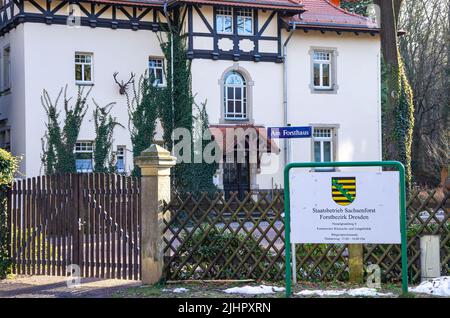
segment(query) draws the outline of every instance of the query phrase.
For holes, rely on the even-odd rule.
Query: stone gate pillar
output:
[[[163,235],[162,231],[163,227],[163,201],[169,202],[171,190],[170,181],[170,168],[174,166],[176,162],[176,158],[170,155],[167,150],[153,143],[149,148],[143,151],[140,156],[136,158],[135,162],[137,166],[141,168],[141,187],[140,191],[141,209],[141,274],[143,284],[154,284],[159,282],[163,275]]]

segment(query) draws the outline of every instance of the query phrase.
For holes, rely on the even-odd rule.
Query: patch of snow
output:
[[[327,296],[337,296],[345,294],[346,291],[344,290],[304,290],[297,293],[295,294],[297,295],[308,296],[312,295]]]
[[[409,289],[411,292],[420,293],[424,293],[433,295],[444,296],[450,297],[450,276],[442,276],[437,278],[430,280],[422,282],[421,284],[414,288]]]
[[[187,292],[190,290],[186,288],[175,288],[173,289],[163,289],[162,291],[166,292],[181,293]]]
[[[351,296],[371,296],[369,297],[378,296],[391,296],[394,294],[390,292],[388,293],[384,293],[376,292],[378,291],[374,288],[370,288],[364,287],[362,288],[352,289],[348,290],[348,294]]]
[[[337,290],[304,290],[295,294],[297,295],[308,296],[312,295],[325,296],[339,296],[343,295],[356,296],[354,297],[361,296],[371,297],[378,296],[392,296],[392,293],[383,293],[377,292],[377,290],[373,288],[367,288],[366,287],[362,288]]]
[[[285,290],[285,288],[283,287],[268,286],[264,285],[257,286],[253,286],[245,285],[247,286],[240,287],[236,287],[225,289],[224,292],[230,294],[271,294],[277,292],[281,292]]]

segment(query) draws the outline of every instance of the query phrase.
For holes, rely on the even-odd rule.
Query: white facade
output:
[[[41,161],[42,145],[41,140],[46,130],[46,115],[40,100],[43,90],[47,90],[54,101],[61,88],[68,87],[67,96],[75,99],[78,89],[75,79],[75,67],[74,56],[76,52],[93,53],[93,85],[89,100],[89,108],[80,131],[79,140],[91,140],[95,138],[93,118],[92,114],[94,109],[92,98],[100,105],[105,105],[110,102],[116,102],[111,114],[126,128],[116,127],[114,139],[115,145],[124,145],[131,151],[131,143],[128,131],[128,118],[126,97],[119,94],[118,87],[113,78],[113,72],[119,72],[118,79],[127,80],[133,71],[138,76],[147,70],[149,57],[163,57],[155,32],[149,31],[114,30],[99,28],[94,29],[85,27],[75,28],[59,25],[30,24],[24,23],[1,39],[2,46],[10,42],[12,55],[12,82],[11,93],[0,98],[1,111],[2,118],[7,118],[11,131],[12,152],[16,155],[23,155],[20,171],[27,176],[35,176],[44,172]],[[132,154],[127,151],[127,165],[132,165]],[[59,104],[61,111],[63,106],[61,99]],[[85,90],[90,88],[86,85]]]
[[[116,101],[112,113],[125,128],[117,127],[114,136],[114,146],[123,145],[131,151],[126,100],[124,95],[120,95],[118,87],[113,78],[113,72],[119,72],[118,78],[125,81],[129,78],[130,72],[141,74],[148,68],[149,57],[163,57],[156,32],[148,30],[134,30],[82,27],[75,28],[62,25],[47,25],[39,23],[23,23],[0,38],[0,48],[11,45],[11,91],[0,96],[0,119],[6,119],[11,131],[11,149],[14,155],[24,155],[19,171],[28,177],[44,173],[41,162],[42,148],[41,139],[45,132],[46,115],[40,101],[43,89],[47,90],[54,101],[61,88],[68,84],[68,96],[76,96],[77,89],[74,59],[75,52],[93,53],[93,86],[89,101],[89,107],[78,140],[94,140],[93,106],[92,97],[101,105]],[[304,32],[297,29],[287,46],[287,73],[288,123],[294,126],[311,126],[319,128],[332,129],[332,143],[333,161],[381,160],[380,59],[380,43],[378,35],[328,32],[323,34],[319,31]],[[250,123],[267,127],[284,125],[283,90],[283,63],[267,62],[219,60],[194,58],[192,62],[192,89],[198,103],[206,100],[210,124],[223,124],[223,99],[221,81],[228,70],[235,70],[244,76],[247,84],[251,85],[248,98]],[[312,78],[312,51],[317,48],[335,52],[332,69],[336,86],[333,92],[317,93],[311,88]],[[252,188],[266,189],[282,185],[285,161],[282,150],[279,154],[263,154],[263,161],[271,157],[271,163],[253,171]],[[313,139],[292,140],[292,161],[312,161],[314,153]],[[206,49],[213,45],[207,38],[194,40],[194,49]],[[276,43],[261,40],[259,44],[261,50],[276,51]],[[126,164],[128,172],[132,167],[132,153],[126,150]],[[276,36],[277,28],[271,24],[266,28],[267,36]],[[288,33],[283,30],[281,44],[286,40]],[[262,12],[258,19],[265,19]],[[161,138],[160,126],[157,139]],[[285,146],[279,142],[280,150]]]
[[[368,35],[358,35],[348,34],[340,35],[297,31],[287,46],[288,91],[288,121],[293,126],[333,127],[334,161],[350,161],[381,160],[381,145],[380,70],[380,47],[379,38]],[[248,81],[253,81],[251,121],[256,125],[262,125],[266,127],[278,127],[284,125],[283,93],[283,65],[278,63],[215,61],[199,59],[193,61],[193,90],[199,101],[207,100],[210,124],[220,123],[222,105],[220,79],[228,69],[235,69],[249,75]],[[310,50],[315,47],[336,50],[338,54],[336,61],[337,80],[338,88],[336,93],[324,94],[313,93],[310,88],[311,78],[311,63]],[[262,189],[268,189],[275,185],[282,186],[283,178],[283,168],[285,163],[282,150],[279,155],[265,153],[264,158],[272,162],[271,166],[262,166],[260,171],[256,176],[256,184]],[[291,139],[292,154],[291,161],[308,162],[313,160],[313,150],[312,139]],[[280,150],[285,146],[279,141]],[[283,34],[284,40],[288,34]]]

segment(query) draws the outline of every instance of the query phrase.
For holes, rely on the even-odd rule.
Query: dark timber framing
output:
[[[237,29],[237,11],[240,7],[232,7],[233,19],[233,34],[221,34],[217,33],[216,19],[217,11],[222,6],[213,6],[213,25],[210,24],[201,10],[201,6],[198,5],[188,6],[188,31],[189,35],[188,52],[188,57],[192,59],[198,58],[203,59],[243,61],[281,62],[280,58],[281,52],[281,40],[280,36],[264,36],[262,35],[265,30],[274,17],[279,14],[275,11],[272,12],[261,28],[259,28],[258,10],[253,8],[253,35],[239,35]],[[208,50],[194,49],[194,37],[208,37],[213,39],[213,50]],[[274,41],[277,45],[278,49],[278,53],[263,53],[259,51],[259,40]],[[197,13],[209,32],[195,32],[193,28],[193,9]],[[233,43],[233,47],[231,51],[223,51],[218,48],[218,41],[223,38],[230,39]],[[247,39],[253,42],[254,46],[253,50],[249,52],[245,52],[239,49],[239,42],[243,39]],[[280,29],[279,19],[277,28]]]
[[[149,30],[156,32],[161,30],[161,26],[157,19],[157,12],[162,10],[161,6],[138,5],[129,4],[125,6],[120,4],[109,4],[89,2],[82,2],[70,0],[64,0],[52,8],[51,0],[47,0],[43,2],[44,6],[34,0],[27,1],[32,7],[41,13],[28,12],[25,8],[23,0],[9,0],[4,6],[0,8],[0,37],[20,24],[24,22],[66,25],[68,17],[66,5],[72,4],[77,5],[85,16],[80,17],[80,22],[81,26],[108,28],[114,29]],[[127,19],[117,19],[117,12],[121,12]],[[149,15],[153,16],[151,22],[142,20]],[[104,17],[109,9],[111,9],[111,17]],[[131,9],[131,13],[127,10],[125,8]]]

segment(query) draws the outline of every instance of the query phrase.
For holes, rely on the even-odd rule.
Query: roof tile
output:
[[[369,18],[353,13],[347,11],[335,5],[327,0],[301,0],[304,5],[305,12],[288,19],[286,20],[291,23],[296,23],[297,25],[324,26],[334,27],[341,26],[354,28],[373,29],[377,29],[376,23]]]

